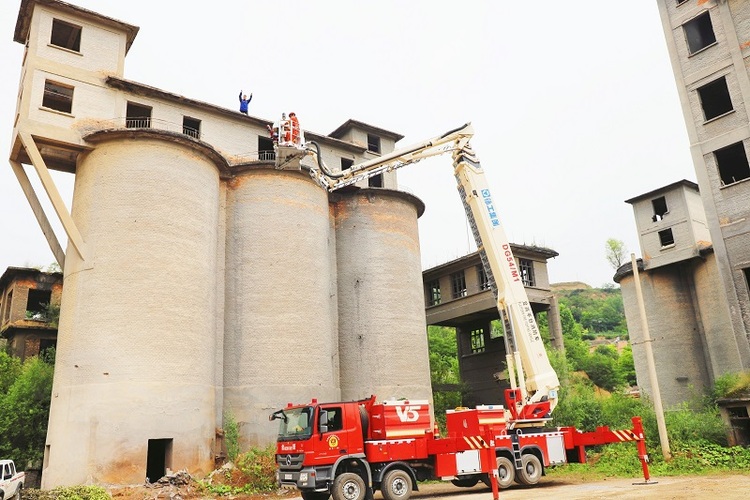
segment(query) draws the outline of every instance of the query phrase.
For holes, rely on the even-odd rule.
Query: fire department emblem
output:
[[[328,438],[328,444],[330,448],[335,448],[337,447],[339,443],[339,438],[335,435],[333,435]]]

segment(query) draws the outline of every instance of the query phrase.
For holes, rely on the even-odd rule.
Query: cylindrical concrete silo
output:
[[[338,284],[339,298],[339,351],[342,399],[347,400],[359,399],[374,394],[381,400],[392,398],[432,399],[417,220],[424,208],[420,200],[406,193],[381,189],[365,189],[338,195],[335,204]]]
[[[85,241],[88,258],[81,263],[70,245],[66,268],[43,481],[43,488],[89,483],[142,483],[149,474],[154,481],[168,468],[201,474],[212,471],[216,421],[214,412],[217,233],[219,214],[219,175],[216,162],[219,158],[209,150],[157,131],[98,133],[88,139],[99,144],[78,162],[71,214]]]
[[[268,421],[268,415],[290,402],[304,403],[315,397],[323,402],[340,399],[337,358],[335,268],[334,263],[335,243],[327,193],[302,172],[257,168],[239,175],[229,183],[227,201],[226,279],[226,316],[224,346],[224,409],[233,415],[240,426],[241,446],[262,445],[274,442],[279,423]]]

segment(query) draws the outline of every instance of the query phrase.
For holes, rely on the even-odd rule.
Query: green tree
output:
[[[19,374],[10,386],[6,394],[0,395],[0,452],[0,456],[11,456],[15,459],[20,468],[26,468],[28,464],[40,465],[43,454],[49,413],[53,371],[53,366],[35,357],[25,361]]]
[[[456,385],[459,390],[433,390],[434,408],[434,415],[439,424],[444,424],[445,410],[454,408],[462,405],[460,382],[459,364],[457,354],[457,342],[455,329],[446,327],[434,326],[428,326],[429,357],[431,374],[431,381],[434,388],[446,385]]]
[[[618,269],[626,260],[627,253],[627,249],[624,243],[620,240],[610,238],[606,240],[605,249],[605,256],[607,261],[614,269]]]
[[[4,351],[0,351],[0,399],[2,395],[7,393],[9,389],[20,374],[22,369],[22,365],[19,358],[11,356],[9,353],[3,350]]]

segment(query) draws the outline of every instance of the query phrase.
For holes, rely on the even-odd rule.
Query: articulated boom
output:
[[[469,144],[474,129],[468,123],[463,126],[431,139],[355,165],[341,172],[333,172],[323,164],[317,143],[308,143],[301,152],[284,158],[283,165],[292,157],[314,156],[316,166],[309,168],[311,177],[327,191],[332,192],[373,176],[412,164],[429,157],[452,151],[454,170],[460,195],[488,278],[495,297],[503,324],[510,327],[505,336],[508,372],[511,388],[506,391],[506,403],[517,426],[538,424],[542,420],[548,419],[557,402],[558,378],[550,364],[515,260],[485,179],[483,171]]]

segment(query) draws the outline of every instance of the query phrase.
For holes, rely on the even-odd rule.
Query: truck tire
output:
[[[394,469],[386,473],[380,487],[384,500],[408,500],[411,495],[413,484],[410,476],[406,471],[399,469]]]
[[[336,477],[333,483],[332,496],[334,500],[364,500],[366,496],[366,489],[364,480],[356,473],[347,472],[341,474]]]
[[[20,485],[19,486],[14,497],[14,500],[21,500],[22,495],[22,491],[23,487],[24,486]]]
[[[303,500],[328,500],[331,494],[327,492],[307,491],[301,491],[300,494]]]
[[[517,471],[516,480],[519,484],[530,485],[537,484],[543,473],[543,467],[538,457],[533,454],[527,454],[522,456],[522,467]]]
[[[496,459],[498,474],[498,488],[503,489],[507,488],[514,482],[516,475],[515,468],[511,460],[503,456],[498,456]]]

